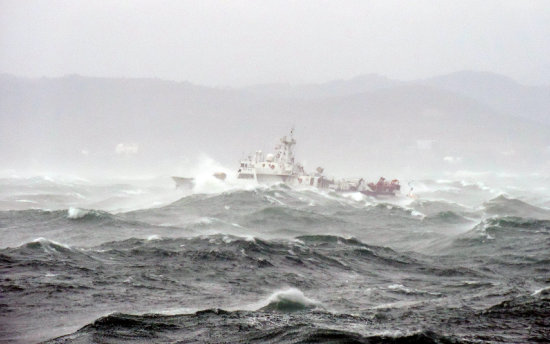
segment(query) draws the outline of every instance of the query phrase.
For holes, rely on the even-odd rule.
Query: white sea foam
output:
[[[305,246],[305,242],[299,239],[295,238],[293,239],[292,240],[292,241],[295,245],[300,246]]]
[[[145,194],[145,191],[141,189],[138,189],[134,190],[123,190],[122,192],[129,195],[140,195]]]
[[[487,229],[489,225],[487,222],[488,221],[484,221],[478,225],[476,229],[476,231],[478,231],[480,235],[484,237],[488,240],[494,240],[495,238],[488,233],[487,234]]]
[[[388,286],[388,289],[395,290],[404,291],[402,292],[410,293],[412,290],[408,288],[401,284],[393,284]]]
[[[224,166],[211,158],[204,155],[199,158],[198,164],[189,172],[188,176],[194,177],[194,182],[193,193],[214,194],[218,194],[224,192],[239,190],[252,190],[259,187],[257,183],[244,180],[237,179],[233,169]],[[213,175],[220,172],[225,173],[227,177],[225,180],[220,180]]]
[[[289,288],[283,290],[277,291],[270,295],[267,300],[264,307],[271,308],[279,310],[293,310],[321,306],[321,303],[315,300],[309,298],[304,295],[302,291],[296,288]]]
[[[287,198],[278,192],[275,192],[274,195],[276,197],[283,198]]]
[[[408,308],[422,303],[424,301],[413,301],[403,300],[405,301],[400,301],[388,303],[381,304],[374,307],[372,308],[376,310],[381,309],[404,308]]]
[[[48,253],[57,252],[57,250],[51,244],[65,248],[69,250],[73,250],[72,249],[69,245],[64,244],[51,240],[41,237],[37,238],[32,241],[40,243],[44,251]]]
[[[411,213],[412,216],[417,217],[421,219],[423,219],[427,216],[426,215],[416,210],[412,210]]]
[[[286,205],[285,203],[273,197],[267,195],[266,194],[265,199],[268,201],[273,204]]]
[[[42,244],[48,244],[52,243],[56,245],[64,247],[68,249],[70,249],[71,248],[67,245],[51,240],[47,239],[43,237],[40,237],[35,239],[31,242],[38,242]]]
[[[274,292],[268,299],[269,303],[270,302],[285,300],[290,300],[294,302],[305,304],[305,305],[318,303],[318,302],[308,298],[304,295],[302,291],[296,288],[290,288],[283,290]]]
[[[351,200],[356,202],[360,202],[366,199],[366,196],[363,194],[359,192],[352,192],[350,193],[343,193],[342,196],[343,197]]]
[[[91,212],[88,210],[79,208],[71,207],[68,209],[68,213],[67,218],[72,219],[79,219],[84,217]]]
[[[532,296],[545,295],[550,293],[550,286],[549,286],[542,288],[535,291],[530,295]]]
[[[196,308],[178,307],[180,308],[174,308],[161,310],[153,309],[150,310],[146,313],[152,314],[173,315],[188,314],[192,314],[198,312],[199,310],[200,309]]]
[[[212,218],[206,217],[202,217],[195,221],[195,224],[210,224],[214,222],[214,219]]]

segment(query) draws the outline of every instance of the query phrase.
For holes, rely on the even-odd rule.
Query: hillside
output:
[[[231,168],[243,155],[259,148],[269,151],[279,137],[295,125],[298,141],[297,154],[311,169],[321,164],[334,174],[375,175],[382,173],[439,173],[445,170],[468,169],[495,169],[528,171],[547,168],[550,157],[550,126],[510,114],[498,88],[525,87],[506,79],[494,84],[488,83],[474,96],[463,90],[473,81],[459,74],[415,82],[400,82],[373,76],[316,85],[286,87],[279,85],[251,87],[244,89],[215,89],[191,84],[151,79],[113,79],[73,76],[54,79],[25,79],[4,75],[0,77],[0,159],[8,162],[3,169],[53,168],[68,171],[122,172],[127,173],[156,172],[170,173],[184,162],[193,161],[203,153]],[[529,103],[529,97],[518,94],[516,104]]]

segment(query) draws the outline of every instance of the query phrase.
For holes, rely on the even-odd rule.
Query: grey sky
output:
[[[399,79],[426,77],[466,69],[490,71],[507,75],[528,84],[550,84],[550,1],[507,0],[461,1],[280,1],[16,1],[0,1],[0,72],[24,76],[60,76],[72,73],[95,76],[153,77],[211,85],[241,85],[272,82],[316,82],[339,78],[347,78],[366,73],[376,73]]]

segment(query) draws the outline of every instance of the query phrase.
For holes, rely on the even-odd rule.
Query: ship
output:
[[[245,179],[254,180],[260,183],[268,184],[273,183],[284,183],[291,186],[309,186],[321,189],[328,189],[337,192],[360,192],[368,196],[394,196],[400,189],[399,181],[395,179],[388,183],[383,176],[377,183],[368,183],[362,178],[352,178],[336,180],[333,178],[329,178],[324,175],[324,168],[318,167],[314,173],[307,173],[301,163],[295,161],[294,150],[296,142],[293,128],[288,136],[283,136],[275,147],[274,152],[264,155],[262,151],[256,151],[254,155],[250,155],[245,159],[240,161],[240,165],[237,174],[237,179]]]
[[[254,180],[259,183],[266,184],[284,183],[293,186],[310,186],[318,188],[328,188],[334,184],[334,180],[330,180],[323,175],[324,169],[318,166],[315,173],[307,173],[301,163],[295,161],[294,150],[296,142],[293,136],[293,128],[288,136],[283,136],[275,147],[274,153],[265,154],[261,151],[256,151],[254,155],[240,161],[240,165],[237,174],[237,179],[245,179]]]
[[[281,138],[275,147],[273,153],[264,154],[260,149],[240,162],[237,174],[237,179],[253,181],[262,184],[273,184],[282,183],[294,187],[310,187],[338,192],[360,192],[368,196],[394,196],[400,189],[399,181],[395,179],[388,183],[382,176],[377,183],[368,183],[362,178],[333,179],[325,176],[323,167],[317,167],[315,172],[310,173],[306,172],[304,166],[295,160],[294,149],[296,142],[294,135],[294,129],[291,129],[290,134]],[[178,188],[191,189],[194,185],[194,178],[172,177]],[[226,173],[215,173],[214,177],[225,181]]]

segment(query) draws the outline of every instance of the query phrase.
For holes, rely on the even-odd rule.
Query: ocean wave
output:
[[[541,230],[544,231],[550,230],[550,220],[539,220],[531,218],[526,218],[511,216],[506,216],[504,217],[496,217],[487,219],[485,222],[489,227],[500,228],[512,228],[531,229],[535,231]]]
[[[268,299],[266,305],[260,308],[260,310],[265,311],[273,311],[290,312],[316,308],[321,307],[321,303],[306,297],[301,290],[294,288],[288,288],[288,289],[277,291],[272,294]]]
[[[360,235],[365,227],[382,226],[392,231],[407,227],[425,228],[423,221],[429,226],[452,225],[461,225],[472,222],[465,209],[451,202],[442,202],[432,205],[418,202],[409,205],[381,202],[367,203],[363,201],[358,202],[345,196],[320,191],[287,189],[280,186],[274,186],[263,189],[229,191],[217,194],[195,194],[186,196],[167,206],[153,209],[148,209],[122,214],[126,218],[131,218],[156,225],[168,223],[177,226],[191,228],[196,231],[225,231],[235,234],[240,232],[232,224],[237,224],[258,235],[266,234],[284,236],[304,234],[313,232],[321,228],[328,233],[342,233]]]
[[[505,195],[501,195],[484,203],[482,208],[486,214],[493,216],[500,216],[498,217],[510,216],[550,220],[550,210],[549,210],[534,206],[518,199],[506,197]]]
[[[218,193],[210,194],[193,194],[187,195],[167,206],[167,208],[202,208],[206,206],[210,206],[214,208],[221,206],[230,205],[233,209],[270,207],[284,207],[305,210],[309,208],[362,208],[367,205],[372,204],[362,197],[360,193],[336,193],[325,190],[311,189],[299,189],[291,188],[284,184],[277,184],[269,186],[262,185],[252,189],[233,189]]]
[[[55,253],[64,252],[64,253],[71,252],[75,250],[68,245],[64,244],[51,240],[41,237],[36,239],[29,243],[22,245],[24,247],[34,249],[38,248],[42,250],[47,253]]]
[[[530,270],[535,269],[532,273],[545,273],[549,270],[545,267],[549,263],[548,254],[548,241],[550,237],[550,221],[527,218],[507,216],[484,219],[471,229],[464,232],[453,238],[445,244],[436,249],[443,254],[449,256],[489,257],[492,264],[497,263],[503,269],[517,268]]]
[[[35,193],[71,195],[74,201],[53,200],[64,206],[53,211],[35,210],[0,212],[0,233],[4,247],[0,251],[1,313],[16,325],[8,332],[8,340],[37,341],[68,332],[75,332],[54,342],[233,342],[238,343],[355,342],[388,343],[425,342],[524,342],[542,340],[548,324],[549,220],[544,217],[546,209],[529,207],[543,203],[522,190],[499,198],[483,185],[460,183],[427,183],[430,190],[419,190],[419,198],[378,201],[356,193],[340,194],[326,190],[294,189],[281,185],[220,190],[203,183],[204,193],[185,194],[169,185],[170,196],[180,200],[164,206],[143,208],[137,211],[103,210],[117,208],[121,198],[133,198],[141,205],[158,189],[141,184],[128,187],[123,180],[120,185],[91,185],[85,188],[39,190]],[[33,193],[32,187],[18,195],[1,189],[0,200],[36,200],[23,195]],[[112,204],[104,195],[114,196]],[[124,312],[103,316],[113,311]]]
[[[53,221],[57,220],[67,222],[64,220],[69,220],[73,222],[78,222],[78,220],[90,220],[113,219],[116,217],[109,212],[91,209],[86,209],[74,207],[63,210],[32,209],[18,210],[0,211],[0,217],[5,216],[11,219],[20,221],[24,223],[34,220],[45,221]]]
[[[414,333],[398,335],[363,335],[347,331],[328,329],[316,329],[309,333],[299,342],[304,343],[367,343],[380,344],[384,343],[393,344],[408,344],[412,343],[435,344],[459,344],[464,342],[454,337],[442,335],[435,332],[427,330]]]
[[[482,221],[469,231],[459,236],[458,240],[494,240],[498,238],[500,240],[510,240],[511,238],[521,236],[527,239],[529,235],[536,236],[546,233],[550,230],[550,220],[538,220],[530,218],[525,218],[510,216],[505,216],[503,217],[495,217],[486,219]]]
[[[479,315],[487,317],[504,317],[507,315],[511,317],[521,317],[530,318],[534,320],[538,318],[541,319],[550,319],[550,293],[544,291],[544,287],[542,291],[533,295],[524,295],[505,300],[478,313]]]
[[[54,343],[93,342],[99,338],[105,342],[116,342],[123,341],[169,343],[183,341],[187,342],[230,343],[280,343],[284,344],[299,343],[391,343],[395,344],[414,343],[439,344],[464,343],[454,336],[448,336],[428,330],[404,331],[355,331],[339,328],[341,323],[350,323],[350,315],[338,315],[323,313],[316,313],[308,317],[322,322],[318,325],[313,325],[301,312],[290,314],[239,311],[231,312],[220,309],[206,309],[191,314],[169,315],[152,314],[136,315],[116,313],[98,319],[72,334],[52,339],[45,343]],[[355,321],[359,322],[368,320],[356,317]]]
[[[471,208],[456,202],[444,201],[416,200],[410,204],[409,207],[421,213],[427,221],[438,221],[442,223],[459,224],[470,222],[472,218],[481,218],[479,212]]]
[[[93,211],[84,209],[76,208],[70,207],[72,208],[69,208],[67,212],[68,212],[67,218],[72,219],[80,219],[92,213],[92,212]]]
[[[415,289],[407,287],[401,284],[392,284],[387,287],[388,291],[399,293],[403,293],[409,295],[426,295],[437,296],[441,296],[441,293]]]
[[[121,222],[125,221],[119,216],[114,215],[108,212],[99,210],[78,208],[74,207],[70,207],[67,211],[67,219],[71,220],[82,221],[99,221],[106,222],[104,221],[116,222],[118,221]]]
[[[242,273],[264,269],[275,272],[284,269],[297,273],[310,273],[314,271],[321,273],[344,271],[354,271],[361,274],[377,266],[381,268],[396,268],[407,266],[413,269],[419,269],[423,264],[408,256],[398,253],[388,248],[369,245],[363,243],[357,239],[326,235],[301,236],[294,239],[274,239],[268,240],[250,236],[235,236],[226,234],[204,235],[192,237],[174,238],[164,237],[152,234],[145,238],[134,238],[104,243],[98,246],[84,249],[77,249],[45,239],[40,239],[12,249],[5,249],[0,252],[9,258],[24,259],[40,259],[42,253],[53,254],[62,254],[70,261],[74,261],[77,265],[89,263],[90,259],[102,261],[145,261],[149,264],[182,264],[194,269],[207,264],[214,271],[223,271],[229,267]],[[277,275],[269,276],[276,282]],[[288,275],[288,281],[292,282],[292,275]]]
[[[429,217],[428,216],[428,220],[429,220],[442,223],[451,224],[462,224],[471,223],[476,220],[460,215],[452,211],[443,211]]]
[[[532,296],[541,296],[539,295],[546,296],[550,296],[550,286],[546,286],[546,287],[541,288],[534,291],[531,295]]]

